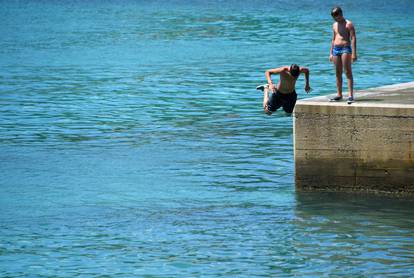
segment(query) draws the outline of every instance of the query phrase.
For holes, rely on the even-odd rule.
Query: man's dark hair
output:
[[[299,66],[296,64],[292,64],[290,67],[289,71],[292,76],[296,78],[297,77],[299,76],[300,72]]]
[[[331,16],[334,17],[339,15],[343,15],[343,13],[341,7],[337,6],[335,6],[331,11]]]

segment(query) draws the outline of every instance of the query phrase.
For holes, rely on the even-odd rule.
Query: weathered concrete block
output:
[[[414,82],[365,90],[356,93],[357,101],[350,106],[345,102],[329,102],[329,97],[319,97],[302,100],[297,102],[294,113],[294,141],[296,189],[300,191],[311,190],[380,192],[387,193],[397,193],[414,195]]]

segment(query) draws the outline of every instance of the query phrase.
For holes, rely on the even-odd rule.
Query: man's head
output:
[[[335,20],[337,21],[342,19],[343,17],[343,13],[341,7],[337,6],[335,6],[331,11],[331,15],[334,19]]]
[[[300,72],[299,66],[296,64],[292,64],[289,69],[290,74],[294,77],[295,77],[295,78],[299,76]]]

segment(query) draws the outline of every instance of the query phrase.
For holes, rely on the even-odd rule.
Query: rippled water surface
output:
[[[311,69],[312,96],[332,93],[335,89],[333,66],[328,63],[332,24],[329,1],[222,1],[1,1],[0,54],[0,276],[13,277],[99,276],[118,277],[231,277],[334,276],[343,277],[414,276],[414,208],[412,200],[383,197],[328,194],[299,194],[295,192],[293,179],[292,118],[280,111],[268,118],[261,110],[261,96],[254,88],[265,81],[264,73],[266,69],[295,62]],[[412,1],[342,1],[345,14],[357,27],[359,61],[354,65],[355,87],[359,89],[411,81],[414,75],[414,22]],[[298,83],[299,98],[306,98],[302,78]]]

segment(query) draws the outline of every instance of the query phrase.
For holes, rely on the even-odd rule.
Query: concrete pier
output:
[[[311,98],[298,101],[294,113],[294,146],[296,191],[349,191],[414,195],[414,82],[406,83],[370,89],[355,92],[356,100],[351,106],[346,103],[347,90],[344,94],[344,99],[340,102],[329,102],[329,98],[335,95]]]

